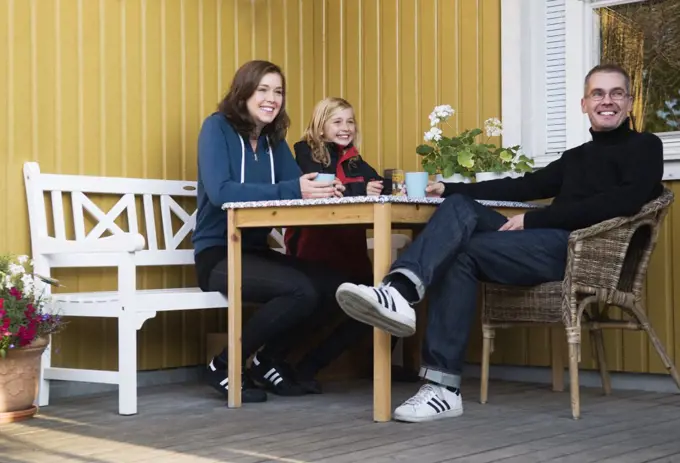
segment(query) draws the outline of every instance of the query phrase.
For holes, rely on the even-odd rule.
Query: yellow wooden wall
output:
[[[458,111],[451,124],[456,131],[479,125],[484,119],[500,115],[500,0],[0,0],[0,252],[29,253],[30,247],[21,169],[23,162],[36,159],[44,172],[174,179],[195,179],[196,138],[202,119],[214,109],[239,64],[254,58],[270,59],[283,67],[289,83],[288,107],[293,121],[288,140],[292,144],[300,135],[315,102],[325,96],[343,96],[354,104],[363,135],[362,154],[380,170],[391,167],[416,169],[419,163],[414,151],[428,125],[427,115],[436,104],[450,104]],[[206,332],[222,330],[223,318],[216,311],[162,314],[146,323],[140,334],[140,369],[156,369],[202,363]],[[680,343],[674,342],[680,323],[673,318],[675,282],[680,271],[673,272],[673,262],[680,262],[680,246],[672,246],[680,231],[680,213],[671,214],[652,264],[648,289],[652,320],[671,353],[680,354]],[[55,338],[54,362],[60,365],[113,369],[117,361],[115,320],[74,320],[63,335]],[[499,333],[494,361],[522,365],[545,365],[549,359],[544,330],[516,330]],[[661,366],[641,334],[610,334],[606,340],[612,367],[630,371],[661,371]],[[106,270],[83,273],[63,272],[56,274],[73,291],[114,288],[114,275]],[[148,270],[139,281],[142,288],[194,283],[193,270],[176,271]],[[480,335],[474,334],[469,359],[477,361]],[[592,365],[584,348],[584,366]]]
[[[44,172],[173,179],[195,179],[196,136],[203,118],[213,110],[238,66],[253,58],[270,59],[283,67],[289,83],[288,106],[293,121],[289,136],[291,144],[299,137],[315,102],[326,95],[341,95],[355,104],[365,141],[361,150],[379,170],[386,167],[417,168],[415,149],[428,125],[427,115],[435,104],[450,103],[461,115],[452,121],[458,130],[500,114],[499,45],[499,0],[472,1],[262,0],[0,0],[0,251],[30,253],[30,244],[21,170],[24,161],[37,160]],[[216,310],[199,313],[167,313],[147,322],[140,333],[140,369],[152,369],[191,365],[202,361],[206,332],[223,328]],[[57,365],[112,369],[117,365],[115,320],[73,320],[64,335],[56,337],[53,358]],[[62,272],[56,274],[71,291],[114,289],[115,277],[110,271]],[[140,287],[193,284],[193,272],[190,268],[180,271],[155,270],[143,272]]]
[[[24,161],[37,160],[43,172],[170,179],[196,179],[196,139],[203,118],[212,112],[227,89],[236,68],[253,57],[273,60],[286,68],[292,120],[291,134],[300,134],[307,115],[300,109],[314,106],[314,61],[313,16],[315,1],[185,0],[0,0],[0,252],[30,253],[26,204],[21,170]],[[217,311],[163,314],[146,323],[140,334],[140,369],[166,368],[199,363],[203,358],[205,333],[217,329]],[[64,335],[55,338],[55,364],[91,368],[115,369],[117,364],[117,329],[115,320],[79,319],[72,321]],[[111,271],[57,272],[69,291],[114,289],[115,275]],[[193,284],[193,268],[178,271],[155,270],[144,272],[140,287]]]

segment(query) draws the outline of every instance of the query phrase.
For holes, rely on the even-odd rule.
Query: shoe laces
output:
[[[434,397],[439,397],[437,386],[430,384],[424,384],[416,394],[404,402],[404,405],[419,406],[425,404]]]

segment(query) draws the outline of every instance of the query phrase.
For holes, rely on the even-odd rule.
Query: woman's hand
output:
[[[426,195],[429,197],[440,197],[443,195],[445,188],[444,184],[441,182],[429,182],[428,186],[426,188]]]
[[[378,180],[376,180],[368,182],[366,188],[368,197],[369,196],[376,196],[380,195],[383,189],[383,185],[382,181]]]
[[[318,174],[319,173],[313,172],[301,176],[299,180],[302,197],[304,199],[327,198],[336,195],[337,189],[332,182],[321,182],[314,181]]]

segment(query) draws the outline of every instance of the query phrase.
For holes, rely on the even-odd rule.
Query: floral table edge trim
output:
[[[259,201],[227,202],[222,205],[222,210],[273,207],[289,207],[302,206],[325,205],[362,204],[369,203],[386,203],[409,204],[428,204],[437,205],[444,201],[440,198],[414,198],[403,196],[364,196],[337,198],[303,199]],[[538,204],[509,201],[478,200],[479,203],[489,207],[528,208],[538,208],[543,206]]]

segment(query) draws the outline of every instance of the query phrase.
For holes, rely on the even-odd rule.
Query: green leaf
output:
[[[482,132],[482,130],[478,128],[477,128],[470,131],[470,135],[471,137],[475,137],[481,134]]]
[[[502,161],[507,163],[508,162],[512,161],[513,157],[512,153],[506,150],[503,150],[500,154],[500,156],[499,156]]]
[[[438,143],[441,147],[443,147],[450,146],[451,142],[451,139],[447,137],[443,136],[442,136]]]
[[[431,153],[434,152],[434,148],[432,146],[426,145],[422,144],[424,145],[419,145],[416,149],[416,153],[420,155],[426,155]]]
[[[520,155],[519,160],[519,161],[524,162],[528,164],[533,164],[533,159],[529,158],[525,155]]]
[[[449,158],[453,156],[455,153],[455,151],[453,147],[449,146],[443,146],[441,150],[441,156],[445,158]]]
[[[424,170],[430,175],[434,175],[436,172],[437,168],[435,164],[433,163],[428,163],[423,165]]]
[[[474,156],[472,152],[465,150],[466,151],[461,151],[458,155],[458,164],[468,169],[474,167],[475,162],[474,160]]]
[[[530,172],[532,170],[530,166],[525,162],[524,161],[520,161],[515,167],[515,171],[522,173]]]
[[[7,353],[5,349],[0,349],[0,358],[4,358],[6,357]]]
[[[448,165],[443,169],[442,174],[442,176],[445,178],[451,177],[455,172],[455,169],[453,165]]]

